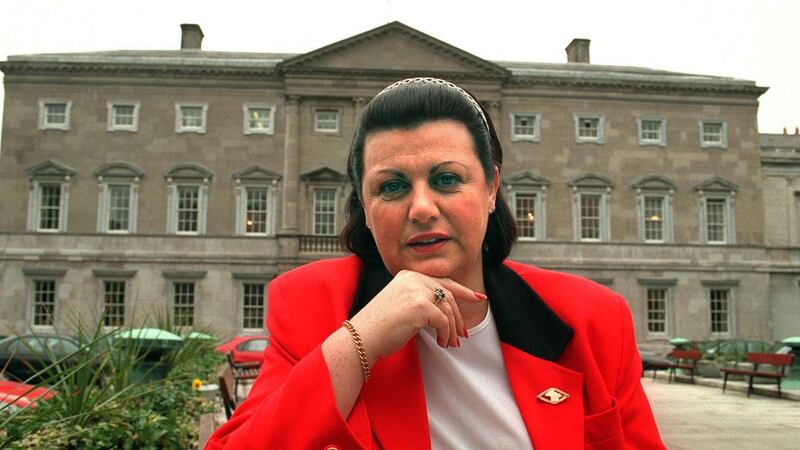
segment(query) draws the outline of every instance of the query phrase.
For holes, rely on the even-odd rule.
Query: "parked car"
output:
[[[48,389],[11,381],[0,381],[0,410],[4,413],[12,413],[17,410],[27,407],[36,408],[36,402],[42,399],[48,399],[54,395],[53,391]]]
[[[264,350],[268,345],[268,337],[263,335],[253,335],[251,336],[236,336],[222,344],[216,347],[216,350],[223,353],[233,352],[233,358],[236,363],[255,361],[263,363],[264,358],[263,354]]]
[[[42,382],[47,376],[38,376],[32,379],[30,378],[56,361],[77,351],[80,347],[77,341],[68,337],[45,335],[33,335],[10,336],[0,341],[0,369],[5,377],[14,380],[25,381],[29,379],[34,382]]]

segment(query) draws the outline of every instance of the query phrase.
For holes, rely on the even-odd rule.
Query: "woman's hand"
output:
[[[447,278],[435,278],[414,271],[402,270],[394,277],[392,281],[357,314],[350,321],[361,335],[371,365],[381,358],[389,355],[398,350],[423,327],[431,327],[437,331],[437,343],[442,347],[460,347],[459,336],[466,336],[466,329],[456,300],[475,303],[484,301],[486,297]],[[436,288],[442,289],[445,295],[445,300],[436,302]]]

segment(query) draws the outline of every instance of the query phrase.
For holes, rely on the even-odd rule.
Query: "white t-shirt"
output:
[[[478,325],[468,330],[469,338],[460,338],[461,347],[442,349],[436,342],[436,331],[429,328],[422,329],[416,337],[423,377],[432,449],[532,449],[532,444],[512,393],[501,351],[499,338],[490,308],[485,319]]]

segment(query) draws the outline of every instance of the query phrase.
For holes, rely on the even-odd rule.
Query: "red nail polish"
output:
[[[488,298],[485,294],[478,292],[474,292],[475,297],[480,300],[485,300]]]
[[[468,331],[466,327],[464,327],[463,329],[463,333],[465,337],[465,338],[469,338]]]

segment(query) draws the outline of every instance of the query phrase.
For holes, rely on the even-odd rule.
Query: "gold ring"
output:
[[[437,288],[434,288],[434,292],[435,296],[434,303],[436,305],[446,300],[446,298],[444,290],[439,287],[435,287]]]

